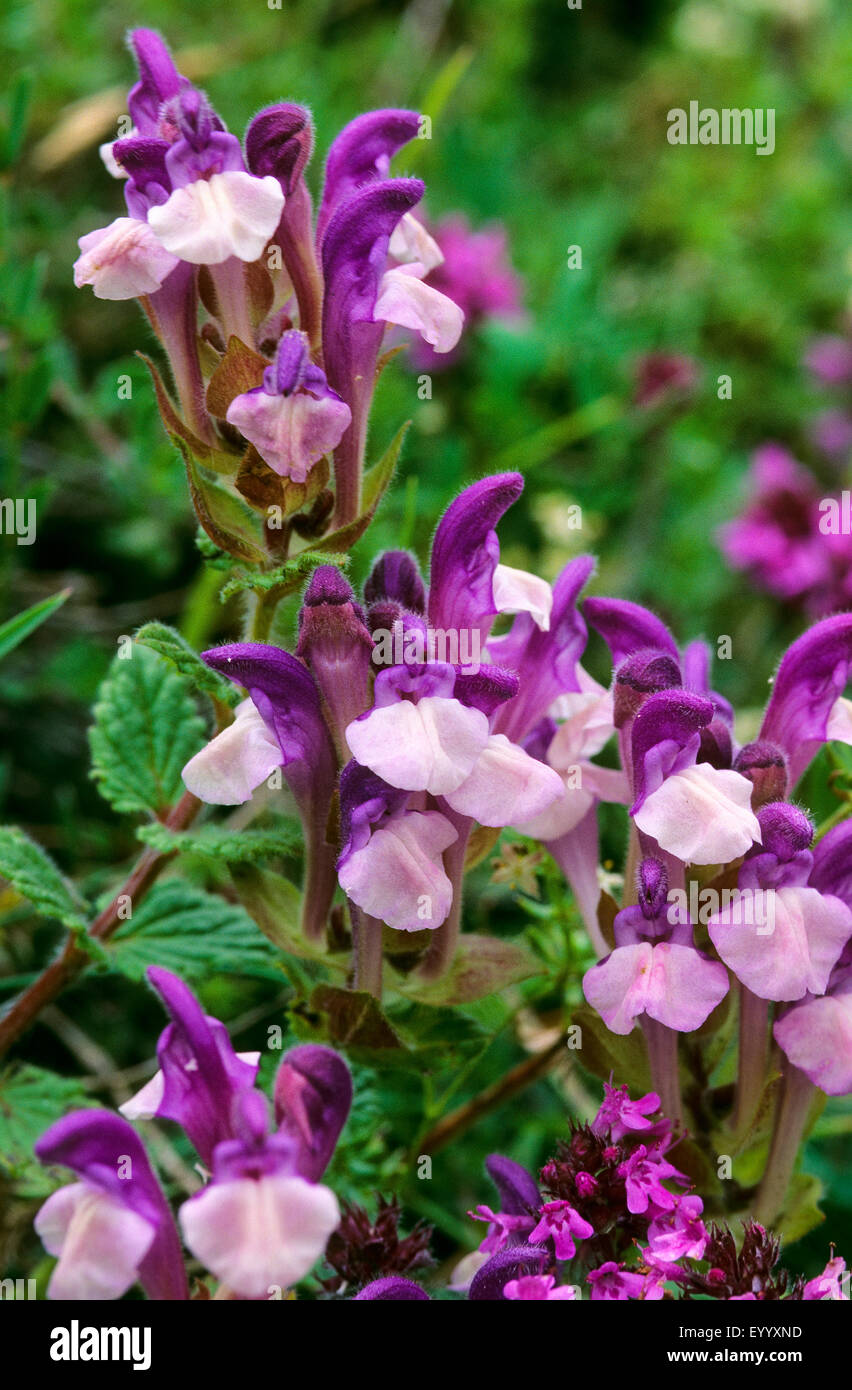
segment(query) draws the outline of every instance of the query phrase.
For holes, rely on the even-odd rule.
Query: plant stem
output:
[[[354,986],[356,990],[368,992],[380,1001],[382,993],[382,965],[383,961],[382,940],[382,923],[376,919],[365,914],[350,901],[350,908],[355,951],[354,974]]]
[[[766,1167],[755,1202],[754,1216],[762,1225],[772,1226],[782,1211],[803,1135],[817,1089],[801,1070],[788,1063],[785,1072],[781,1097],[776,1113],[774,1130]]]
[[[654,1090],[660,1095],[662,1113],[673,1122],[683,1122],[683,1117],[678,1062],[678,1033],[645,1015],[641,1021],[647,1044]]]
[[[453,886],[453,897],[451,909],[445,921],[433,931],[431,941],[418,972],[422,979],[433,980],[440,978],[450,967],[457,949],[461,920],[465,859],[468,841],[473,822],[469,818],[460,816],[444,806],[444,813],[458,831],[458,839],[445,851],[444,858],[445,871]]]
[[[741,984],[739,1003],[739,1053],[736,1101],[733,1124],[735,1133],[741,1136],[754,1116],[759,1104],[767,1078],[768,1054],[768,1002],[756,996]]]
[[[55,1001],[62,992],[92,961],[91,954],[77,945],[73,935],[67,938],[60,954],[13,1004],[0,1022],[0,1058],[4,1055],[17,1040],[36,1020],[42,1009]],[[140,857],[128,878],[108,905],[98,916],[89,929],[88,935],[100,942],[107,941],[124,919],[127,900],[136,907],[176,851],[160,853],[148,848]],[[169,829],[180,830],[191,824],[202,803],[188,791],[171,811],[164,823]]]
[[[562,1034],[553,1044],[544,1051],[524,1060],[483,1091],[441,1119],[420,1141],[419,1147],[425,1153],[433,1154],[455,1139],[485,1115],[510,1099],[546,1073],[566,1046],[567,1034]]]

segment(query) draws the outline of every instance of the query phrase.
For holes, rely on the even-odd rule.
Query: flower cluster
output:
[[[727,1225],[705,1224],[703,1200],[668,1156],[679,1140],[668,1120],[659,1114],[660,1098],[651,1092],[632,1102],[626,1087],[605,1086],[605,1099],[591,1125],[572,1124],[570,1137],[542,1168],[538,1180],[512,1159],[492,1154],[485,1165],[498,1193],[498,1210],[482,1204],[469,1214],[489,1227],[478,1249],[460,1263],[449,1287],[475,1301],[617,1301],[704,1297],[734,1301],[849,1299],[844,1260],[833,1255],[822,1274],[807,1283],[778,1268],[779,1242],[756,1222],[747,1222],[739,1242]],[[370,1284],[358,1297],[425,1299],[428,1294],[413,1281],[398,1277]]]
[[[302,534],[321,535],[333,513],[339,529],[359,517],[367,421],[385,328],[391,323],[415,332],[439,355],[456,347],[464,317],[456,302],[424,282],[443,257],[434,240],[412,213],[425,191],[419,179],[389,177],[391,159],[421,129],[418,113],[395,109],[370,112],[352,121],[330,146],[317,219],[304,177],[314,142],[309,110],[287,101],[262,110],[249,123],[242,146],[203,94],[177,71],[161,38],[144,28],[129,35],[141,76],[127,97],[133,131],[103,148],[108,169],[123,180],[127,214],[81,238],[74,282],[109,300],[138,298],[169,360],[177,401],[173,402],[152,365],[163,421],[187,457],[193,500],[201,523],[217,546],[240,558],[262,563],[264,554],[285,552],[290,519],[299,512]],[[288,521],[287,535],[252,532],[251,517],[238,523],[233,510],[240,497],[262,517],[275,505]],[[334,455],[335,499],[326,493],[329,455]]]
[[[341,1219],[335,1194],[321,1181],[349,1111],[353,1091],[347,1065],[335,1051],[315,1043],[298,1046],[284,1055],[276,1078],[272,1124],[266,1098],[256,1087],[260,1053],[235,1053],[223,1023],[205,1015],[189,988],[167,970],[151,966],[147,974],[171,1018],[156,1047],[160,1070],[118,1114],[96,1109],[79,1111],[57,1121],[38,1142],[35,1154],[46,1165],[70,1168],[78,1181],[54,1191],[39,1211],[34,1225],[47,1250],[58,1259],[48,1287],[48,1298],[95,1300],[119,1299],[137,1280],[150,1299],[174,1301],[191,1297],[178,1227],[141,1140],[130,1121],[155,1117],[180,1124],[198,1156],[205,1184],[179,1208],[178,1221],[185,1246],[232,1298],[253,1299],[276,1297],[312,1270]]]

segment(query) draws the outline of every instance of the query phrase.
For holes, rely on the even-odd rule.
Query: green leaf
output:
[[[611,1032],[597,1013],[584,1004],[573,1011],[571,1024],[580,1026],[582,1042],[575,1055],[582,1067],[601,1079],[608,1081],[612,1073],[615,1085],[627,1084],[629,1088],[647,1092],[652,1089],[646,1048],[641,1031],[637,1026],[629,1035],[618,1035]]]
[[[233,708],[241,701],[242,697],[236,685],[206,665],[192,649],[179,632],[163,623],[153,621],[145,624],[135,634],[135,641],[156,652],[172,664],[179,673],[187,677],[198,690]]]
[[[70,929],[87,930],[89,912],[87,905],[46,852],[17,827],[0,827],[0,874],[9,881],[17,892],[28,899],[41,915],[57,919]]]
[[[787,1245],[802,1237],[825,1220],[824,1214],[818,1206],[824,1190],[821,1181],[816,1177],[799,1172],[794,1177],[782,1213],[774,1224],[775,1231],[780,1237],[783,1244]]]
[[[259,573],[240,574],[229,580],[221,590],[220,601],[224,603],[235,594],[246,591],[261,593],[280,588],[282,597],[301,588],[305,578],[321,565],[335,564],[344,569],[349,563],[349,556],[342,553],[321,553],[315,549],[304,551],[274,569]]]
[[[180,770],[199,749],[205,738],[204,724],[191,697],[189,681],[146,647],[133,645],[127,658],[116,657],[99,692],[89,736],[92,759],[92,775],[105,799],[119,812],[162,814],[184,793]]]
[[[67,1112],[93,1105],[92,1101],[76,1080],[62,1077],[37,1067],[27,1065],[6,1072],[0,1079],[0,1174],[15,1181],[19,1197],[44,1197],[58,1184],[32,1155],[35,1142],[58,1119]]]
[[[435,982],[422,982],[414,975],[399,980],[394,986],[401,992],[425,1004],[446,1005],[464,1004],[498,992],[510,984],[540,973],[542,966],[521,944],[481,935],[462,937],[449,971]]]
[[[0,659],[2,659],[23,641],[66,601],[71,592],[70,588],[61,591],[55,595],[39,602],[0,625]]]
[[[384,1053],[389,1050],[399,1050],[402,1045],[399,1038],[384,1015],[376,999],[368,992],[349,990],[322,983],[315,989],[311,998],[311,1006],[326,1015],[328,1035],[330,1043],[365,1054]]]
[[[362,492],[362,508],[364,513],[372,514],[390,483],[398,461],[404,441],[411,424],[410,420],[403,424],[391,442],[382,458],[364,474]]]
[[[350,964],[348,953],[330,954],[323,943],[307,940],[301,931],[302,895],[294,885],[282,876],[246,863],[231,865],[230,872],[239,900],[266,938],[280,951],[298,958],[321,962],[332,969],[347,972]]]
[[[262,538],[257,520],[249,508],[233,493],[213,479],[205,478],[197,461],[185,443],[177,438],[176,443],[184,460],[192,503],[198,519],[204,531],[218,549],[241,561],[256,565],[267,564],[268,557],[262,546]]]
[[[176,878],[155,886],[139,908],[117,931],[106,948],[114,968],[133,980],[141,980],[147,967],[156,964],[171,970],[188,980],[206,979],[213,973],[230,973],[282,979],[274,954],[242,908]]]
[[[276,828],[254,830],[244,829],[233,831],[221,826],[211,825],[190,832],[175,832],[159,822],[141,825],[137,831],[138,839],[162,853],[190,853],[228,863],[248,862],[278,854],[291,853],[303,844],[303,832],[300,824],[291,820]]]

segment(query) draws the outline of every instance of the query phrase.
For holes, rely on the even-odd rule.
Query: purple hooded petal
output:
[[[215,1145],[234,1136],[234,1108],[237,1098],[254,1087],[258,1067],[239,1059],[233,1048],[225,1026],[218,1020],[206,1016],[192,992],[179,978],[161,967],[148,967],[147,977],[160,996],[173,1021],[160,1036],[157,1053],[163,1080],[163,1096],[156,1112],[158,1116],[173,1120],[182,1126],[205,1164],[210,1167]]]
[[[520,687],[520,677],[514,672],[493,664],[486,664],[477,672],[467,673],[462,669],[457,672],[453,690],[453,694],[462,704],[479,709],[489,717],[503,705],[518,694]]]
[[[529,613],[521,613],[515,618],[510,633],[489,643],[489,651],[493,659],[519,671],[521,685],[518,697],[502,711],[495,724],[495,729],[519,743],[540,720],[561,693],[580,690],[577,667],[586,645],[587,627],[577,607],[578,596],[594,569],[594,559],[588,556],[578,556],[565,566],[553,587],[553,600],[549,630],[541,631]]]
[[[416,1283],[401,1276],[390,1276],[372,1282],[364,1287],[355,1297],[353,1301],[370,1300],[419,1301],[429,1301],[429,1295]]]
[[[150,1298],[160,1300],[181,1300],[189,1298],[179,1242],[172,1215],[139,1137],[128,1122],[112,1112],[92,1109],[76,1112],[57,1121],[35,1144],[35,1155],[45,1165],[62,1165],[72,1170],[80,1179],[110,1196],[138,1214],[155,1228],[156,1236],[140,1265],[139,1278]]]
[[[543,1249],[516,1246],[504,1249],[496,1254],[479,1269],[471,1281],[468,1297],[474,1301],[495,1301],[504,1298],[503,1290],[507,1283],[526,1274],[540,1274],[548,1262],[548,1256]]]
[[[656,648],[637,650],[616,668],[613,691],[614,724],[616,728],[623,729],[634,717],[649,695],[662,690],[680,688],[682,683],[679,665],[675,657]]]
[[[760,738],[770,740],[780,746],[789,759],[791,784],[796,783],[828,736],[828,725],[834,705],[844,692],[852,665],[852,613],[842,613],[817,623],[791,646],[781,660],[760,732]]]
[[[332,215],[322,241],[322,263],[325,286],[322,313],[322,338],[328,382],[352,411],[352,421],[335,451],[336,525],[344,524],[358,517],[368,412],[375,385],[376,364],[385,328],[384,321],[374,321],[380,283],[386,267],[390,238],[398,222],[421,198],[425,187],[417,178],[377,181],[353,193]]]
[[[169,147],[165,140],[148,137],[133,137],[113,142],[113,155],[128,175],[125,187],[125,198],[129,213],[140,220],[145,221],[150,207],[165,203],[171,191],[171,181],[166,166],[165,157]]]
[[[292,655],[276,647],[258,643],[237,643],[202,652],[205,663],[247,690],[263,717],[278,739],[284,756],[284,767],[296,762],[314,765],[330,753],[327,731],[322,716],[319,696],[315,683],[306,667]]]
[[[322,1045],[304,1044],[289,1051],[282,1060],[275,1083],[275,1112],[280,1134],[293,1139],[297,1143],[296,1169],[301,1176],[312,1182],[318,1182],[327,1167],[350,1110],[352,1099],[352,1079],[346,1063],[338,1053]]]
[[[251,173],[259,177],[271,175],[279,179],[286,197],[290,195],[303,174],[313,150],[313,128],[310,113],[306,108],[292,103],[281,103],[264,109],[252,119],[247,129],[245,139],[246,160]]]
[[[500,1211],[505,1214],[522,1216],[537,1211],[541,1204],[541,1196],[536,1182],[528,1171],[515,1161],[501,1155],[495,1154],[488,1157],[485,1163],[486,1169],[497,1189],[500,1200]]]
[[[387,178],[392,157],[418,134],[420,118],[417,113],[405,110],[385,109],[362,114],[344,127],[332,144],[327,158],[323,194],[317,224],[317,243],[321,243],[331,216],[343,201],[366,184]]]
[[[818,842],[813,851],[813,865],[808,883],[822,893],[837,896],[852,909],[852,820],[848,820],[835,827]]]
[[[495,529],[499,520],[524,490],[521,474],[507,473],[490,476],[469,486],[450,504],[440,521],[432,544],[428,611],[430,625],[435,629],[454,630],[458,632],[478,630],[486,638],[497,610],[493,593],[493,576],[499,557],[499,544]]]
[[[340,776],[341,855],[338,867],[353,853],[364,847],[370,839],[371,827],[384,816],[402,809],[409,797],[409,793],[391,786],[367,768],[353,759],[342,770]]]
[[[395,601],[410,612],[424,614],[426,602],[425,588],[415,559],[405,551],[387,551],[376,561],[364,587],[364,601],[370,605],[387,600]]]
[[[135,126],[141,135],[157,134],[160,107],[189,85],[187,80],[180,75],[174,65],[168,48],[163,39],[153,30],[141,28],[129,32],[129,43],[135,57],[140,75],[139,81],[131,88],[128,97],[128,110]]]
[[[678,658],[678,650],[671,633],[662,621],[645,608],[631,601],[598,597],[592,597],[585,600],[583,610],[591,626],[600,633],[610,648],[614,669],[636,651],[645,648],[655,648]]]
[[[632,752],[635,801],[630,814],[635,815],[651,792],[658,788],[671,768],[663,765],[674,754],[681,753],[694,743],[694,754],[699,748],[698,732],[712,721],[714,710],[710,700],[683,690],[668,690],[651,695],[637,714],[632,730]]]

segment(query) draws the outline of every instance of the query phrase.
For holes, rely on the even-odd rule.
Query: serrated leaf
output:
[[[155,886],[141,905],[110,939],[107,949],[113,967],[133,980],[141,980],[147,967],[156,964],[171,970],[188,980],[204,979],[217,972],[257,976],[281,980],[274,953],[242,908],[176,878]]]
[[[426,982],[413,975],[399,981],[395,988],[424,1004],[441,1005],[457,1005],[467,1003],[498,992],[510,984],[542,972],[540,963],[520,944],[483,935],[470,935],[461,939],[451,966],[444,976],[433,982]]]
[[[139,827],[137,835],[143,842],[162,853],[190,853],[228,863],[250,862],[277,854],[291,853],[303,843],[303,830],[297,822],[292,821],[277,828],[254,830],[248,828],[235,831],[220,826],[212,825],[185,832],[173,831],[161,823],[150,823]]]
[[[87,930],[89,912],[86,903],[44,850],[17,827],[0,827],[0,875],[8,880],[17,892],[29,900],[40,914],[58,920],[71,929]]]
[[[348,972],[350,963],[348,954],[329,954],[323,942],[307,940],[301,931],[302,895],[294,885],[282,876],[246,863],[231,865],[230,872],[239,900],[266,938],[279,950],[298,958],[320,962],[334,970]]]
[[[191,697],[189,681],[147,647],[134,645],[128,658],[116,657],[99,692],[89,736],[92,756],[92,775],[103,797],[119,812],[161,814],[182,795],[181,768],[199,750],[205,738],[204,724]]]
[[[71,592],[70,588],[37,603],[0,625],[0,661],[20,644],[67,600]]]
[[[237,575],[227,582],[220,593],[220,600],[224,603],[235,594],[249,590],[260,593],[280,588],[281,596],[299,589],[307,576],[320,566],[330,564],[345,568],[349,562],[348,554],[318,553],[314,550],[305,550],[282,565],[264,572]]]
[[[198,690],[202,691],[232,708],[241,702],[242,696],[233,683],[206,665],[192,649],[179,632],[163,623],[152,621],[144,625],[135,633],[135,641],[151,649],[171,663],[180,674],[186,676]]]
[[[94,1104],[76,1080],[62,1077],[37,1067],[27,1065],[8,1072],[0,1078],[0,1173],[14,1181],[20,1197],[43,1197],[57,1185],[33,1155],[34,1144],[54,1121],[70,1111]]]

